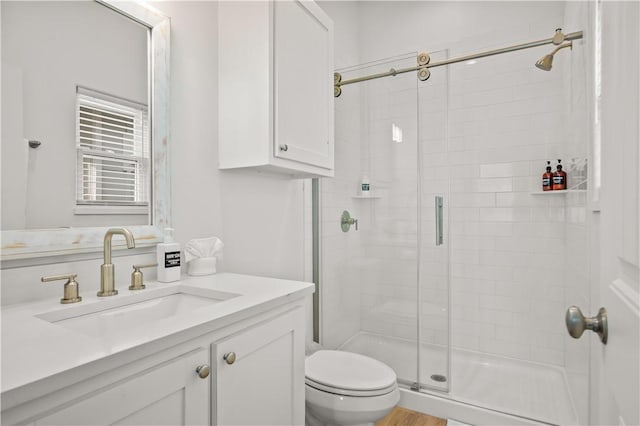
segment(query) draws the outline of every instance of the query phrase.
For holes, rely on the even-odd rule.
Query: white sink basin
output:
[[[110,334],[117,334],[118,330],[123,331],[148,326],[162,320],[180,317],[192,313],[197,309],[209,307],[238,296],[237,294],[227,293],[192,287],[180,287],[165,289],[173,292],[161,291],[144,293],[128,296],[114,296],[108,300],[99,300],[81,307],[81,305],[37,315],[41,319],[57,325],[86,335],[95,336]]]

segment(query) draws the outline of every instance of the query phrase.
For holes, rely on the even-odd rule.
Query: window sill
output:
[[[76,205],[74,212],[75,215],[149,215],[149,210],[148,206],[113,206],[91,205]]]

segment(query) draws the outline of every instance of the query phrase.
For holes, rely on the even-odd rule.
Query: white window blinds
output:
[[[77,91],[76,122],[77,172],[77,191],[76,204],[83,205],[90,204],[112,206],[135,205],[147,205],[149,200],[150,174],[150,150],[148,112],[147,106],[78,86]]]

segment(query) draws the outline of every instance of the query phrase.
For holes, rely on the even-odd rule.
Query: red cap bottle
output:
[[[553,181],[552,183],[553,176],[552,169],[550,161],[547,161],[546,171],[542,176],[542,187],[543,191],[549,191],[553,189],[552,186]]]
[[[553,173],[553,177],[552,190],[564,190],[568,187],[566,186],[567,182],[567,174],[562,169],[561,159],[558,159],[557,170]]]

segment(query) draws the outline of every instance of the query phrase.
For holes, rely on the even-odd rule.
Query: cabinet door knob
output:
[[[209,365],[205,364],[198,366],[195,371],[197,371],[196,372],[200,378],[204,379],[208,377],[210,373],[210,369]]]
[[[236,359],[236,355],[235,352],[230,352],[223,355],[223,359],[227,362],[226,363],[230,365],[234,363]]]
[[[288,151],[288,145],[286,144],[281,144],[283,145],[280,145],[279,149],[281,150],[279,151],[284,151],[284,152]]]

